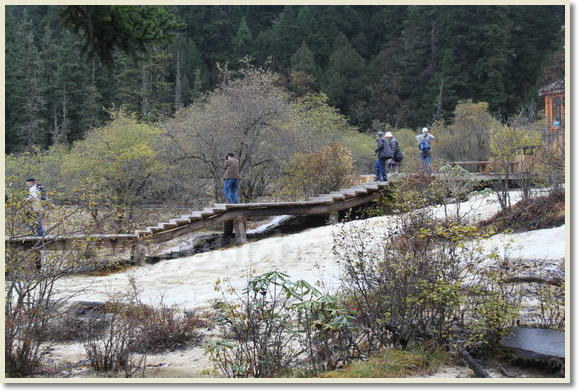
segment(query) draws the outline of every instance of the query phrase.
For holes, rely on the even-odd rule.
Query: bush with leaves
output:
[[[463,210],[461,204],[464,201],[469,199],[473,200],[475,199],[482,200],[491,194],[491,189],[475,190],[479,183],[474,177],[474,175],[460,166],[445,165],[439,168],[438,174],[429,186],[429,191],[443,207],[444,213],[446,219],[453,219],[459,222],[465,219],[474,209],[473,207]]]
[[[334,238],[334,251],[340,260],[342,275],[341,292],[344,298],[344,307],[350,309],[356,325],[363,332],[368,354],[382,347],[392,344],[403,348],[429,340],[434,340],[441,345],[450,345],[459,339],[465,341],[474,340],[491,345],[512,323],[520,293],[512,285],[504,286],[502,282],[515,270],[483,264],[487,258],[478,243],[483,234],[475,227],[451,218],[435,219],[430,209],[418,207],[427,204],[428,195],[418,190],[408,191],[412,187],[401,184],[408,192],[398,192],[399,209],[404,212],[391,218],[390,222],[380,230],[368,224],[342,226]],[[476,331],[479,324],[484,331],[483,336]]]
[[[347,187],[353,183],[354,176],[355,172],[351,153],[348,149],[337,143],[332,143],[325,146],[316,152],[305,154],[298,153],[293,158],[285,167],[284,172],[287,175],[281,179],[279,195],[298,200]]]
[[[162,177],[166,167],[158,159],[157,152],[154,147],[161,132],[159,128],[140,122],[132,115],[120,111],[112,114],[113,119],[104,127],[91,130],[84,140],[77,141],[72,147],[69,154],[64,155],[64,164],[61,174],[61,179],[71,190],[78,189],[87,192],[96,191],[96,201],[100,204],[111,205],[116,210],[117,231],[127,231],[133,228],[131,222],[135,207],[145,199],[146,190],[150,190],[152,179]]]
[[[45,249],[51,242],[72,231],[76,231],[77,227],[72,227],[67,223],[85,212],[80,206],[76,208],[52,209],[43,216],[51,224],[45,224],[45,230],[48,236],[39,237],[28,246],[23,246],[13,242],[6,243],[5,264],[5,370],[8,377],[30,376],[35,371],[50,347],[49,339],[49,330],[51,322],[57,322],[61,315],[60,309],[74,296],[74,291],[63,294],[57,290],[57,281],[79,268],[91,267],[92,261],[83,257],[84,252],[90,245],[90,241],[80,239],[74,242],[66,249],[55,251]],[[5,205],[5,234],[13,238],[24,234],[29,235],[26,231],[29,223],[28,205],[21,201],[24,195],[12,194]]]
[[[537,290],[539,303],[539,323],[541,327],[564,329],[565,325],[565,282],[559,286],[548,284],[538,284]]]
[[[552,192],[545,196],[532,198],[528,200],[522,199],[508,210],[502,210],[492,217],[478,224],[482,227],[488,227],[492,229],[496,232],[502,232],[506,230],[512,230],[516,231],[527,230],[544,229],[562,226],[565,222],[566,213],[565,206],[565,192]]]
[[[137,350],[140,343],[140,337],[138,331],[138,321],[134,318],[130,316],[133,312],[122,306],[118,307],[111,303],[105,308],[106,312],[105,327],[101,335],[95,334],[91,334],[83,344],[86,354],[92,367],[97,371],[103,372],[116,371],[114,372],[124,371],[126,377],[131,377],[138,371],[144,368],[145,356],[137,356],[133,353]]]
[[[100,324],[104,322],[105,326],[103,331],[89,333],[83,344],[92,366],[97,371],[123,373],[125,377],[131,377],[141,370],[144,372],[147,354],[154,353],[181,348],[187,345],[200,342],[202,338],[197,329],[206,325],[195,313],[179,314],[177,306],[166,306],[162,300],[156,305],[145,305],[140,298],[140,290],[134,277],[129,277],[130,290],[126,294],[118,295],[125,300],[115,299],[107,302],[100,317],[95,318],[94,325],[100,328]]]
[[[498,172],[504,176],[504,180],[497,181],[497,185],[495,191],[502,209],[509,210],[511,206],[510,193],[510,183],[509,179],[515,174],[514,169],[514,165],[525,147],[534,146],[540,144],[540,135],[536,132],[530,132],[522,126],[519,118],[514,118],[509,125],[505,125],[498,123],[494,124],[490,129],[489,138],[490,158],[496,165]],[[530,176],[522,176],[521,180],[517,181],[522,185],[522,193],[524,198],[529,198],[530,194],[531,181],[528,180]]]
[[[355,351],[351,327],[351,318],[340,308],[332,297],[324,294],[303,280],[292,282],[286,274],[275,272],[270,272],[250,278],[246,288],[240,294],[230,288],[223,287],[221,282],[217,281],[217,289],[224,290],[233,295],[235,301],[231,301],[223,291],[223,301],[218,303],[216,322],[220,329],[220,338],[208,342],[205,348],[211,359],[215,364],[217,373],[227,377],[275,377],[299,374],[306,375],[314,375],[327,368],[333,368],[341,362],[352,357]]]

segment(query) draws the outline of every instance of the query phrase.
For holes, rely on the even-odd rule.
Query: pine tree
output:
[[[170,56],[167,52],[159,50],[153,50],[150,59],[141,62],[140,67],[140,101],[139,112],[142,117],[147,120],[155,120],[171,113],[174,101],[174,97],[172,85],[168,80],[168,71],[170,64]]]
[[[298,96],[302,96],[314,90],[318,73],[318,68],[315,62],[313,53],[310,51],[305,42],[304,41],[300,48],[291,57],[291,69],[289,76],[288,88]]]
[[[172,43],[176,36],[176,30],[185,26],[176,21],[174,15],[170,14],[161,6],[138,6],[116,5],[109,6],[105,5],[96,6],[86,5],[69,5],[64,7],[62,14],[62,25],[85,39],[83,51],[91,57],[98,56],[105,64],[110,65],[114,64],[114,50],[120,50],[133,58],[142,59],[146,58],[154,44]]]
[[[237,33],[233,41],[233,46],[235,54],[237,59],[253,54],[253,37],[249,28],[247,24],[246,18],[247,17],[243,16],[240,23]]]
[[[176,60],[176,64],[175,87],[175,93],[174,108],[175,112],[180,110],[183,106],[182,87],[183,79],[181,73],[180,56],[180,52],[177,51]]]
[[[16,131],[20,139],[27,150],[33,150],[35,146],[46,148],[48,144],[46,129],[46,122],[43,116],[46,106],[45,91],[42,84],[41,73],[43,66],[42,60],[39,52],[35,44],[31,19],[24,19],[16,35],[21,38],[21,45],[17,50],[20,56],[17,62],[18,68],[14,76],[21,80],[24,89],[22,93],[22,103],[23,103],[20,120],[16,126]]]
[[[347,114],[353,106],[354,102],[363,97],[366,80],[366,66],[364,61],[351,45],[345,35],[341,34],[336,37],[334,44],[334,50],[330,58],[329,65],[324,74],[321,80],[321,88],[328,96],[331,104],[340,108],[344,114]]]
[[[277,21],[274,24],[270,35],[266,37],[262,36],[261,40],[268,38],[270,42],[267,43],[270,50],[270,54],[274,60],[274,65],[283,69],[287,69],[290,64],[290,57],[298,48],[304,38],[304,32],[297,23],[297,19],[300,7],[298,6],[285,6]]]
[[[306,73],[315,77],[318,73],[318,69],[313,52],[309,48],[305,41],[303,42],[299,49],[292,55],[290,61],[292,70]]]
[[[100,63],[95,57],[90,62],[90,66],[88,70],[90,77],[88,84],[85,87],[84,95],[87,97],[83,105],[85,108],[84,113],[86,114],[80,119],[79,127],[85,131],[95,127],[101,126],[103,122],[100,118],[102,114],[101,103],[102,98],[101,89],[98,88],[97,81],[97,73],[101,71]]]
[[[194,79],[193,86],[191,92],[191,102],[194,102],[201,96],[202,84],[201,72],[199,68],[198,68],[194,70]]]
[[[112,104],[117,107],[123,107],[130,112],[134,112],[135,113],[140,111],[140,96],[138,92],[140,91],[142,86],[139,83],[140,77],[142,70],[137,69],[134,61],[124,54],[116,52],[114,61],[115,65],[114,82],[114,94],[112,98]]]

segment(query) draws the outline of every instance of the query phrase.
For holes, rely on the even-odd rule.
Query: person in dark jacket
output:
[[[238,203],[238,190],[240,182],[240,165],[238,160],[234,158],[234,153],[229,153],[226,157],[224,161],[224,171],[225,169],[224,178],[224,192],[226,199],[227,203]]]
[[[390,143],[385,140],[383,136],[383,132],[380,131],[376,133],[376,139],[377,145],[375,151],[377,158],[376,167],[376,181],[387,181],[387,177],[385,169],[386,161],[393,157],[393,152]]]
[[[390,131],[385,133],[385,143],[389,143],[392,153],[392,158],[388,159],[386,168],[391,172],[399,172],[399,164],[403,158],[399,144],[397,140]]]

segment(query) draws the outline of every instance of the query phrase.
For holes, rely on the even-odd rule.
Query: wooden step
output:
[[[202,219],[202,217],[199,213],[198,215],[191,214],[187,215],[182,215],[181,218],[182,220],[186,220],[187,224]],[[192,213],[194,213],[193,211]]]
[[[333,192],[329,193],[332,194],[343,195],[345,199],[351,198],[356,196],[357,194],[354,190],[346,189],[342,190],[338,191],[340,192]]]
[[[189,223],[189,219],[187,218],[185,219],[179,218],[175,219],[171,219],[169,222],[170,224],[174,224],[176,226],[180,226],[185,225]]]
[[[225,206],[225,208],[207,207],[202,210],[208,212],[209,212],[212,214],[219,214],[224,212],[227,210]]]
[[[191,218],[196,219],[203,218],[213,215],[213,213],[212,211],[208,211],[205,210],[201,211],[194,211],[191,216]]]
[[[362,184],[358,186],[364,188],[365,188],[369,190],[375,191],[379,190],[379,186],[376,184]]]
[[[331,197],[327,197],[319,196],[317,197],[311,197],[307,200],[310,201],[318,201],[322,203],[327,203],[332,202],[335,200]]]
[[[156,226],[150,227],[152,233],[155,233],[160,232],[169,229],[169,227],[168,223],[160,223]]]
[[[345,195],[341,193],[329,193],[325,194],[322,194],[318,195],[318,197],[323,198],[329,198],[335,201],[337,200],[341,200],[345,199]]]
[[[361,195],[366,194],[370,191],[368,189],[361,187],[352,187],[347,190],[350,190],[355,192],[355,194]]]
[[[163,223],[161,224],[165,227],[163,227],[165,230],[168,229],[176,228],[178,225],[176,221],[171,220],[171,221]]]

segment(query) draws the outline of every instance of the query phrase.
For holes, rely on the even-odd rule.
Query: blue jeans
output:
[[[238,178],[227,178],[225,179],[224,188],[224,192],[226,199],[228,203],[238,203],[238,196],[237,194],[240,181]]]
[[[428,175],[432,173],[431,165],[432,161],[431,156],[431,152],[429,151],[420,151],[420,167],[422,171],[425,171],[427,165],[427,169]]]
[[[374,164],[375,178],[376,181],[387,181],[387,177],[385,169],[385,160],[387,159],[382,158],[378,158]]]
[[[31,212],[34,213],[34,216],[29,216],[34,218],[34,223],[29,225],[29,229],[32,234],[32,235],[39,236],[44,236],[44,232],[43,227],[40,216],[40,213],[36,212]]]

